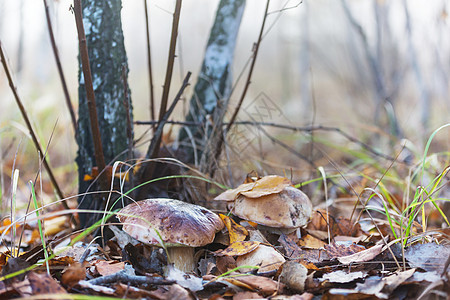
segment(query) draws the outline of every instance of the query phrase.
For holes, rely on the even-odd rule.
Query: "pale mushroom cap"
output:
[[[244,255],[240,256],[236,259],[236,263],[238,267],[245,266],[260,266],[257,272],[260,273],[264,273],[276,270],[282,265],[285,261],[284,257],[277,251],[272,247],[267,246],[263,245],[259,245],[258,248],[251,252]],[[250,271],[253,269],[246,268],[242,268],[238,271],[245,273]]]
[[[130,204],[121,210],[118,215],[120,222],[123,223],[123,230],[136,239],[145,243],[160,246],[160,240],[162,240],[167,247],[182,246],[199,247],[210,243],[214,240],[215,234],[223,228],[224,224],[218,216],[206,208],[177,200],[169,199],[157,198],[144,200]]]
[[[297,228],[306,225],[312,213],[312,204],[307,195],[294,187],[288,186],[279,193],[272,194],[257,198],[250,198],[240,195],[230,206],[232,213],[240,218],[258,223],[269,227],[284,228]]]

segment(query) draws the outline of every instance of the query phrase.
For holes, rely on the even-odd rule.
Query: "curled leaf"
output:
[[[222,214],[219,214],[220,219],[221,218],[225,225],[228,230],[229,234],[230,244],[231,244],[237,241],[244,241],[248,235],[248,231],[242,226],[236,223],[234,220],[227,216]]]

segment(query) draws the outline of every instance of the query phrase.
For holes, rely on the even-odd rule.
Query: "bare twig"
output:
[[[99,173],[102,174],[102,172],[106,166],[103,151],[96,106],[94,90],[93,87],[91,71],[89,62],[88,51],[82,16],[82,11],[81,0],[74,0],[74,10],[79,42],[80,54],[83,74],[85,81],[85,85],[87,101],[89,112],[90,122],[95,152],[95,158]],[[105,190],[109,190],[108,178],[105,175],[99,175],[99,179],[100,187]]]
[[[182,95],[185,89],[189,84],[189,80],[192,72],[188,72],[179,91],[178,92],[173,102],[162,118],[159,122],[154,135],[151,141],[146,157],[151,159],[152,158],[156,158],[156,157],[158,153],[158,148],[160,143],[156,143],[156,140],[161,140],[163,129],[163,128],[167,122],[177,103],[181,98]]]
[[[146,23],[146,27],[147,49],[148,68],[149,76],[149,81],[150,103],[150,114],[151,120],[155,120],[155,105],[154,96],[153,81],[152,68],[151,55],[150,38],[149,19],[147,3],[147,0],[144,0],[145,19]]]
[[[126,65],[123,65],[122,70],[122,77],[124,88],[124,98],[123,102],[125,109],[126,113],[127,125],[128,150],[128,154],[127,156],[128,160],[133,159],[133,128],[130,113],[131,115],[130,106],[130,101],[128,93],[127,71],[127,69]]]
[[[184,80],[182,85],[170,107],[169,108],[158,123],[158,125],[153,136],[149,147],[147,153],[146,158],[153,159],[157,157],[159,153],[159,149],[162,137],[163,130],[166,123],[167,123],[168,119],[172,113],[181,97],[185,89],[189,84],[189,80],[192,72],[188,72]],[[142,174],[140,180],[144,180],[147,178],[152,178],[155,166],[156,165],[152,163],[147,165],[144,169]],[[146,189],[145,187],[140,190],[141,194],[145,193]]]
[[[33,142],[36,149],[40,154],[44,153],[41,148],[40,144],[34,131],[31,124],[26,111],[18,94],[7,64],[6,57],[5,57],[2,45],[0,40],[0,52],[1,60],[6,76],[7,76],[8,82],[17,104],[31,136]],[[63,200],[65,198],[58,184],[50,166],[47,161],[46,157],[44,155],[43,161],[44,166],[48,173],[51,182],[58,196],[62,200],[62,205],[63,205],[65,209],[70,209],[66,201],[67,200]]]
[[[117,282],[128,283],[134,285],[146,284],[155,285],[165,285],[174,284],[175,281],[166,280],[162,277],[152,277],[146,276],[130,275],[125,272],[125,269],[114,274],[104,276],[89,280],[88,283],[93,285],[97,285],[113,283]]]
[[[396,159],[393,157],[378,151],[373,148],[369,145],[361,141],[347,133],[339,128],[319,125],[313,126],[298,127],[289,125],[266,122],[240,121],[235,121],[234,125],[263,126],[273,127],[287,130],[308,132],[310,133],[314,131],[333,131],[341,135],[348,140],[354,143],[359,145],[374,155],[385,159],[391,161]],[[193,122],[167,121],[165,123],[169,124],[187,126],[201,126],[201,123]],[[139,125],[152,125],[158,123],[157,121],[135,121],[134,124]],[[224,122],[223,125],[228,127],[229,123],[228,122]],[[397,161],[401,163],[407,164],[408,163],[401,161]]]
[[[159,115],[159,121],[162,121],[163,117],[166,112],[171,82],[175,57],[176,43],[178,32],[178,27],[180,15],[182,0],[177,0],[176,3],[175,10],[173,16],[173,20],[171,38],[169,49],[169,54],[164,85],[163,90]]]

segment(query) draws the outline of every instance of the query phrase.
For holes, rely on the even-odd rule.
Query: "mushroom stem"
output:
[[[168,247],[167,250],[169,258],[169,261],[174,264],[174,267],[186,273],[195,271],[194,251],[194,247]]]

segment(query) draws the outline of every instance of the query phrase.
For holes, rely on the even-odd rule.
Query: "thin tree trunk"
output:
[[[82,0],[83,20],[88,50],[99,125],[105,162],[110,165],[116,160],[125,160],[129,142],[127,135],[127,115],[131,115],[131,104],[128,112],[123,102],[125,95],[122,74],[123,66],[127,64],[121,21],[121,0],[108,0],[104,1]],[[83,194],[94,190],[96,186],[90,187],[91,181],[84,181],[84,175],[92,173],[92,168],[97,166],[95,159],[85,86],[85,80],[80,67],[79,78],[79,112],[77,142],[79,147],[76,160],[79,170],[79,207],[83,209],[103,210],[105,206],[104,197],[94,197]],[[80,214],[80,218],[83,225],[88,226],[94,223],[99,215]],[[130,94],[128,90],[128,98]]]
[[[179,138],[180,142],[180,147],[188,153],[188,163],[201,164],[201,169],[208,172],[212,167],[217,139],[222,138],[223,118],[227,110],[232,84],[232,74],[231,70],[238,31],[245,6],[245,0],[221,0],[218,7],[214,24],[211,30],[200,74],[199,74],[190,103],[189,111],[185,121],[199,123],[203,126],[186,126],[181,129]]]

